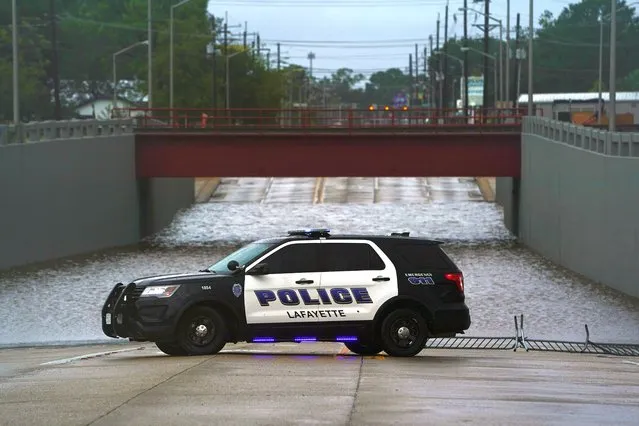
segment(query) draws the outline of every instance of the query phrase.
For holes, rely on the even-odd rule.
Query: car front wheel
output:
[[[210,307],[198,306],[187,311],[184,315],[178,326],[177,335],[177,340],[180,347],[189,355],[205,355],[214,354],[220,351],[226,343],[227,330],[224,321],[219,313]]]
[[[175,356],[182,356],[187,355],[186,351],[176,343],[156,342],[156,346],[164,353],[168,355]]]
[[[426,322],[420,313],[412,309],[403,308],[392,312],[383,320],[381,327],[381,338],[382,346],[385,352],[392,356],[403,357],[409,357],[417,355],[424,347],[428,339],[429,333]]]

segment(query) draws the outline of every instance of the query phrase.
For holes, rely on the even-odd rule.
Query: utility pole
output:
[[[409,53],[409,79],[410,89],[409,94],[410,92],[409,101],[409,106],[412,106],[413,102],[414,91],[413,90],[414,85],[413,72],[413,55]]]
[[[611,19],[610,42],[610,54],[609,77],[609,104],[608,113],[609,131],[614,132],[616,129],[616,59],[617,15],[617,5],[615,0],[611,0]],[[529,60],[532,64],[532,45],[530,48],[530,56]],[[528,69],[532,70],[532,66],[530,64]],[[532,14],[532,0],[530,6]],[[532,87],[530,82],[528,87]]]
[[[16,126],[16,130],[19,131],[18,127],[20,123],[20,114],[19,107],[20,109],[19,96],[19,71],[18,38],[17,0],[12,0],[12,56],[13,62],[12,66],[13,70],[13,116],[14,126]]]
[[[60,90],[59,67],[58,53],[57,36],[57,20],[55,4],[55,0],[50,0],[50,17],[52,52],[52,74],[54,85],[54,98],[55,102],[54,117],[57,121],[61,120],[61,111]]]
[[[277,70],[280,71],[281,67],[281,47],[279,41],[277,44]]]
[[[267,70],[271,71],[270,70],[270,51],[268,51],[267,54]]]
[[[445,21],[443,47],[444,52],[443,63],[443,67],[442,84],[443,88],[442,95],[442,107],[447,110],[448,106],[448,95],[447,84],[448,62],[447,50],[448,32],[448,13],[449,5],[448,7],[448,0],[445,9]],[[446,112],[443,113],[446,115]]]
[[[484,44],[483,67],[483,109],[485,112],[488,105],[488,96],[487,83],[488,67],[489,41],[489,34],[490,0],[484,0],[485,7],[484,24]]]
[[[440,34],[440,14],[438,13],[437,21],[436,40],[436,47],[438,54],[436,55],[437,59],[437,69],[436,73],[437,73],[436,79],[439,90],[439,94],[437,97],[437,104],[438,112],[437,116],[441,115],[440,114],[441,102],[442,101],[441,96],[441,82],[440,78],[442,67],[441,55],[439,55],[439,51],[440,45],[439,46]]]
[[[468,49],[464,50],[464,65],[463,69],[464,89],[463,100],[464,108],[464,112],[463,116],[466,117],[469,115],[469,105],[468,82],[469,76],[468,53]],[[468,45],[467,10],[467,0],[464,0],[464,40],[463,44],[466,49]]]
[[[429,64],[429,78],[430,82],[429,93],[430,93],[429,100],[429,108],[433,108],[435,96],[434,89],[434,78],[433,69],[431,69],[430,65],[434,65],[433,64]],[[430,57],[434,57],[433,54],[433,39],[432,35],[433,34],[429,35],[429,45],[430,53],[431,53]]]
[[[520,66],[521,68],[520,60],[518,56],[520,39],[520,15],[521,14],[517,13],[516,24],[516,34],[514,54],[515,58],[515,74],[518,78],[513,79],[513,105],[516,106],[518,102],[519,92],[518,88],[519,86]]]
[[[228,66],[228,60],[229,62],[228,53],[228,12],[225,12],[225,19],[223,27],[224,38],[223,45],[223,49],[222,53]],[[225,97],[224,106],[224,110],[228,116],[228,97]],[[228,94],[228,79],[225,79],[225,90]]]
[[[528,115],[533,116],[533,78],[533,53],[534,21],[533,16],[534,12],[533,7],[534,0],[529,0],[529,19],[528,64]],[[613,16],[615,16],[616,0],[612,0],[613,8]],[[613,52],[615,40],[611,40],[611,56]],[[611,74],[611,81],[615,80],[613,74]],[[611,125],[614,129],[614,120]]]
[[[245,20],[243,35],[243,47],[245,51],[247,48],[247,23]]]
[[[416,42],[415,47],[415,78],[413,84],[412,91],[414,94],[414,99],[417,100],[418,98],[418,92],[419,70],[419,66],[418,45]]]
[[[424,97],[423,98],[423,103],[426,103],[426,99],[427,99],[426,95],[427,91],[426,87],[427,81],[428,64],[427,47],[424,47],[423,54],[424,67],[423,70],[422,88]]]
[[[261,55],[261,47],[260,36],[258,32],[257,37],[257,44],[256,42],[257,56],[260,57]]]
[[[153,62],[152,57],[153,45],[152,22],[152,0],[147,0],[147,15],[148,25],[147,29],[148,35],[148,76],[148,92],[147,96],[148,100],[148,107],[149,109],[153,108],[153,83],[152,76]]]
[[[507,7],[506,30],[506,58],[505,65],[506,63],[505,78],[505,96],[501,95],[505,101],[508,101],[510,97],[509,94],[510,69],[511,60],[510,41],[510,0],[507,0]]]

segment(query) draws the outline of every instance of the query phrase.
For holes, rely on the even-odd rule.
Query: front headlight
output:
[[[153,296],[163,298],[167,298],[172,296],[176,292],[180,285],[168,285],[166,286],[150,286],[145,288],[140,297],[146,297]]]

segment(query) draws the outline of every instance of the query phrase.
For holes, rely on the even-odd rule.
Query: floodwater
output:
[[[140,276],[197,270],[212,263],[241,244],[266,236],[281,235],[290,229],[306,227],[329,227],[335,232],[364,233],[389,233],[395,231],[409,231],[414,236],[423,236],[444,241],[444,248],[464,272],[467,296],[473,323],[467,334],[475,336],[515,336],[513,316],[524,314],[527,337],[581,341],[585,339],[584,324],[588,324],[593,342],[639,342],[639,300],[595,283],[557,266],[517,244],[502,223],[502,211],[496,204],[482,201],[476,185],[467,179],[360,178],[326,179],[225,179],[209,203],[199,204],[177,216],[170,227],[143,244],[55,262],[0,272],[0,346],[116,341],[103,335],[100,326],[100,311],[104,300],[115,283],[128,281]]]

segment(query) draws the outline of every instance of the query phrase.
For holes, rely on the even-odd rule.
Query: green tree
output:
[[[38,28],[21,20],[19,46],[19,76],[20,116],[23,121],[37,120],[47,118],[50,113],[50,93],[47,86],[46,75],[47,61],[45,56],[48,48],[48,43],[38,32]],[[13,62],[11,49],[0,49],[0,121],[13,121]],[[0,46],[12,46],[11,27],[0,28]]]
[[[592,82],[598,80],[600,15],[604,17],[604,52],[603,69],[608,70],[610,29],[609,22],[610,0],[582,0],[581,2],[568,5],[555,19],[546,11],[540,20],[541,29],[536,32],[534,65],[535,77],[534,86],[536,92],[580,92],[589,90],[592,86]],[[617,68],[619,75],[625,75],[639,67],[639,56],[635,53],[639,45],[639,19],[634,16],[631,8],[623,1],[618,4],[617,17],[617,55],[618,59]],[[526,66],[523,71],[522,82],[527,80]]]
[[[623,91],[639,91],[639,69],[634,69],[636,70],[631,71],[628,75],[619,82],[617,89]]]

